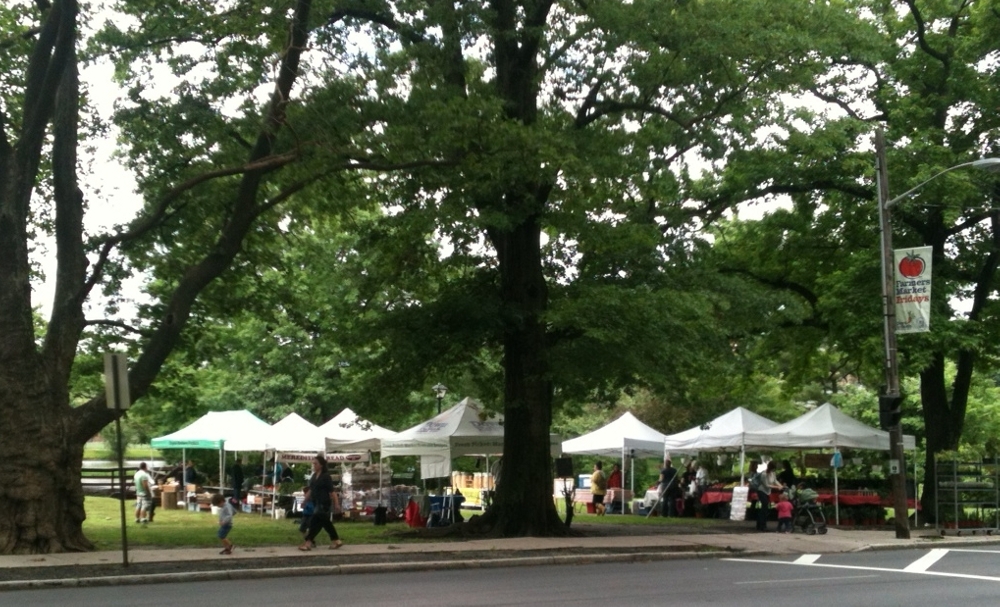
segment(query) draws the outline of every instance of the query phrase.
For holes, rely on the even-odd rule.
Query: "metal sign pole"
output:
[[[128,553],[126,511],[125,507],[126,495],[126,487],[124,467],[124,450],[120,420],[123,410],[128,410],[130,403],[130,395],[128,386],[127,367],[127,361],[124,353],[114,353],[110,352],[104,354],[104,366],[105,394],[108,407],[115,409],[116,438],[118,457],[118,474],[120,486],[120,510],[123,562],[123,567],[128,567]]]

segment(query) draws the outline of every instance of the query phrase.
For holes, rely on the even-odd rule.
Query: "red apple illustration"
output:
[[[923,272],[925,267],[925,263],[921,256],[911,252],[899,263],[899,270],[902,275],[907,278],[914,278],[920,276]]]

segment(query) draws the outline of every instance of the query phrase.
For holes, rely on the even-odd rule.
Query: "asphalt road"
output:
[[[17,591],[0,595],[3,605],[59,606],[174,607],[181,605],[226,605],[282,607],[327,607],[332,604],[397,607],[491,607],[532,605],[590,607],[664,605],[734,607],[760,603],[769,607],[905,605],[909,607],[996,606],[1000,589],[1000,549],[923,549],[843,554],[753,558],[699,559],[656,562],[473,570],[278,578],[255,580]]]

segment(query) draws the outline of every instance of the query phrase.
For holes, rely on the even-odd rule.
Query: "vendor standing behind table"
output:
[[[194,464],[192,460],[188,460],[184,469],[184,484],[197,484],[197,480],[199,476],[199,473],[196,469]]]
[[[777,476],[777,480],[786,488],[791,488],[797,486],[797,480],[791,464],[789,460],[783,460],[782,463],[783,469]]]
[[[607,485],[608,489],[621,489],[623,486],[622,473],[620,464],[616,463],[613,466],[613,470],[608,478]]]
[[[602,470],[604,464],[598,460],[594,465],[594,470],[591,477],[591,484],[592,502],[594,506],[594,512],[599,516],[605,514],[604,498],[606,494],[607,486],[607,479]]]
[[[232,483],[233,489],[233,497],[237,502],[242,501],[242,493],[244,481],[244,472],[240,460],[235,460],[231,470]]]

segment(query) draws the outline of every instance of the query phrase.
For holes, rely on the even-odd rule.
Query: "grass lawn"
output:
[[[209,512],[195,512],[157,508],[153,522],[145,526],[134,523],[134,500],[125,503],[128,543],[130,547],[153,547],[168,548],[191,547],[213,547],[220,544],[217,538],[218,518]],[[259,514],[239,513],[234,519],[233,528],[229,537],[235,544],[244,547],[279,545],[297,546],[302,540],[296,519],[273,519]],[[83,526],[86,537],[96,544],[97,550],[113,550],[121,547],[121,520],[119,499],[87,496],[85,500],[86,519]],[[338,533],[345,543],[370,544],[420,541],[403,522],[390,523],[385,526],[375,526],[370,520],[360,521],[342,521],[335,523]],[[320,532],[319,544],[327,540],[326,533]]]
[[[127,501],[126,506],[126,521],[129,546],[150,548],[214,547],[220,543],[215,534],[219,524],[217,517],[208,512],[195,512],[157,508],[154,522],[145,526],[134,523],[134,501]],[[229,538],[241,547],[258,547],[278,545],[294,546],[301,542],[297,519],[273,519],[259,514],[239,513],[234,519],[234,526]],[[420,537],[402,521],[376,527],[369,518],[358,521],[338,521],[335,526],[344,543],[363,544],[376,544],[433,541],[462,541],[451,537]],[[85,535],[101,550],[115,550],[121,547],[121,527],[120,502],[113,498],[86,496],[85,503],[87,518],[83,526]],[[591,524],[659,527],[681,525],[688,527],[710,526],[717,522],[712,519],[684,518],[668,518],[613,514],[602,516],[578,512],[573,519],[574,526]],[[463,509],[463,516],[466,520],[482,511]],[[561,504],[558,508],[560,517],[564,517],[564,508]],[[326,541],[326,534],[321,531],[320,542]]]

